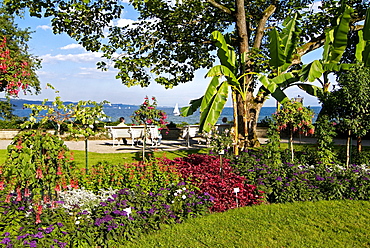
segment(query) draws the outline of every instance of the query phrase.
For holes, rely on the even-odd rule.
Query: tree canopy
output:
[[[19,91],[29,92],[33,89],[37,92],[40,90],[39,83],[35,70],[40,67],[40,61],[35,57],[28,53],[28,47],[27,42],[29,41],[31,32],[28,30],[23,30],[18,28],[14,21],[14,17],[6,13],[6,11],[0,5],[0,82],[0,92],[4,91],[11,96],[18,96]]]
[[[177,1],[155,0],[150,1],[136,0],[129,1],[139,14],[138,20],[131,25],[122,26],[114,25],[114,21],[121,17],[124,6],[120,0],[86,0],[82,1],[42,0],[7,0],[3,2],[11,11],[22,13],[23,9],[28,8],[30,15],[38,17],[52,17],[52,26],[55,33],[65,32],[80,43],[87,49],[91,51],[103,50],[105,57],[114,61],[114,66],[120,70],[117,76],[127,86],[137,85],[146,86],[153,80],[152,74],[155,74],[154,80],[168,88],[190,81],[194,78],[194,71],[201,68],[209,68],[213,65],[215,58],[214,52],[215,48],[209,38],[211,33],[216,30],[223,32],[234,32],[234,43],[238,44],[240,38],[236,33],[238,22],[246,25],[246,39],[251,60],[256,64],[262,56],[259,51],[264,49],[264,45],[267,41],[264,37],[264,32],[274,26],[280,25],[284,19],[294,11],[306,14],[301,23],[303,33],[301,42],[308,44],[300,50],[300,56],[319,46],[324,36],[324,29],[333,23],[340,10],[337,6],[339,2],[333,0],[323,1],[322,11],[315,12],[311,7],[314,1],[310,0],[270,1],[243,1],[189,0]],[[357,10],[355,18],[359,19],[363,17],[368,1],[352,1],[345,1]],[[105,69],[108,65],[102,62],[98,65]],[[241,23],[237,20],[245,16]]]
[[[346,30],[341,29],[362,29],[360,21],[364,19],[370,0],[349,0],[345,1],[327,0],[317,2],[313,0],[256,0],[252,1],[238,0],[178,0],[174,1],[162,0],[129,0],[130,4],[138,12],[138,20],[129,25],[121,26],[117,25],[117,19],[121,18],[125,5],[119,0],[7,0],[3,1],[10,11],[20,14],[26,8],[33,17],[52,17],[51,22],[55,33],[65,32],[90,51],[102,51],[105,58],[112,60],[114,67],[118,69],[117,79],[127,86],[138,85],[145,87],[154,81],[168,88],[193,80],[195,71],[201,68],[210,68],[215,64],[217,39],[212,40],[211,35],[215,30],[224,35],[228,34],[227,49],[217,47],[221,53],[230,49],[235,52],[235,67],[233,72],[242,91],[232,90],[234,113],[234,125],[239,148],[258,145],[256,134],[257,121],[260,110],[268,96],[275,90],[282,92],[282,88],[265,84],[255,95],[258,79],[255,74],[262,72],[269,78],[277,76],[279,80],[287,80],[282,70],[280,63],[284,59],[272,60],[268,55],[268,49],[274,48],[268,45],[272,43],[266,35],[268,31],[274,28],[280,30],[290,20],[286,18],[296,16],[294,24],[296,31],[295,37],[282,36],[285,44],[291,46],[294,37],[294,51],[285,51],[289,60],[284,72],[301,67],[301,56],[324,45],[327,38],[338,33],[343,34]],[[338,43],[333,45],[333,49],[342,50],[342,45],[347,46],[345,41],[337,39]],[[106,69],[112,65],[101,61],[97,66],[102,69]],[[346,25],[339,24],[337,18],[346,13],[344,20]],[[214,87],[226,89],[227,85],[223,83]],[[275,47],[279,51],[278,42],[274,42]],[[341,55],[332,49],[331,54]],[[223,107],[217,101],[214,106]],[[224,57],[218,53],[219,59]],[[350,12],[344,12],[350,8]],[[332,32],[327,34],[328,29]]]

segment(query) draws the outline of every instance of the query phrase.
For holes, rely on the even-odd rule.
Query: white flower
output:
[[[178,194],[179,193],[174,193],[174,196],[177,196]]]
[[[186,189],[186,187],[184,187],[181,189],[185,191]]]
[[[76,225],[80,224],[80,221],[76,221],[75,223]]]
[[[129,217],[129,216],[132,212],[132,211],[131,207],[129,207],[122,210],[125,211],[127,213],[128,217]]]
[[[186,195],[182,195],[182,198],[185,199],[186,199]]]

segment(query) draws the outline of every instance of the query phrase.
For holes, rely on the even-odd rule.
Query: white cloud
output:
[[[314,12],[317,13],[317,12],[322,11],[318,8],[322,6],[322,2],[320,1],[315,1],[315,2],[309,5],[308,8]]]
[[[68,61],[80,63],[87,62],[96,62],[101,60],[102,53],[82,53],[80,54],[62,54],[54,55],[48,54],[41,56],[40,57],[44,63],[50,63],[58,61]]]
[[[110,77],[113,79],[117,72],[117,70],[113,68],[107,71],[103,71],[94,67],[80,67],[79,70],[80,70],[78,74],[80,76],[85,76],[83,77],[90,76],[95,79],[105,77]]]
[[[63,47],[59,48],[62,50],[75,49],[84,49],[82,45],[78,44],[70,44],[68,45],[67,45]]]
[[[132,24],[136,22],[135,21],[130,19],[119,19],[116,24],[116,26],[121,27],[128,25],[130,26],[134,25]]]
[[[50,27],[52,26],[46,25],[40,25],[36,27],[36,29],[49,30],[53,29]]]

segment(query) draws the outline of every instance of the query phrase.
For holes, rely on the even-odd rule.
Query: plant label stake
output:
[[[219,152],[220,166],[220,172],[221,178],[223,178],[222,171],[223,167],[222,158],[223,153],[224,155],[224,150],[222,150]]]
[[[237,195],[239,191],[240,193],[240,189],[238,188],[234,188],[234,192],[236,195],[236,199],[237,207],[239,207],[238,204],[238,200]]]

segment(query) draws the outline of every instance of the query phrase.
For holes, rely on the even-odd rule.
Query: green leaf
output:
[[[227,67],[223,65],[216,65],[210,69],[206,75],[206,77],[224,76],[227,77],[231,84],[238,84],[238,82],[237,78],[236,78],[234,73]]]
[[[286,60],[286,57],[282,48],[281,41],[278,31],[274,28],[274,29],[268,32],[269,42],[268,46],[269,48],[270,65],[275,67],[277,68],[285,64]]]
[[[280,75],[275,77],[276,78],[271,79],[271,81],[278,85],[279,85],[280,88],[289,86],[290,85],[293,83],[297,82],[299,79],[294,73],[290,72],[286,73],[284,73]]]
[[[286,57],[286,61],[289,65],[292,61],[292,56],[297,46],[297,37],[299,37],[299,30],[297,30],[297,20],[298,14],[296,13],[292,16],[294,17],[289,17],[285,20],[283,25],[286,27],[282,30],[281,35],[282,45],[284,50],[284,54]]]
[[[332,72],[335,71],[348,70],[353,66],[355,65],[353,64],[339,64],[333,63],[329,63],[327,64],[323,64],[323,70],[326,71]]]
[[[227,67],[232,70],[236,69],[235,68],[235,64],[236,58],[235,52],[231,49],[229,49],[229,47],[222,33],[218,31],[214,31],[211,35],[211,40],[213,40],[217,42],[215,43],[216,47],[218,47],[217,55],[220,60],[221,64]]]
[[[214,76],[208,86],[202,100],[200,111],[202,112],[206,109],[209,104],[209,103],[214,96],[215,95],[217,94],[219,83],[220,85],[219,78],[220,77]]]
[[[192,105],[185,107],[181,108],[180,113],[181,111],[181,116],[186,117],[191,115],[200,107],[203,97],[203,96],[198,99],[191,100],[190,103]]]
[[[322,56],[323,60],[323,63],[327,63],[329,60],[331,45],[331,44],[334,39],[334,31],[333,29],[329,29],[325,31],[325,42],[323,48],[323,52]]]
[[[366,42],[363,38],[363,30],[359,30],[358,33],[359,40],[356,46],[355,56],[356,56],[357,61],[363,61],[363,52],[365,48],[366,44]]]
[[[216,123],[226,103],[228,94],[228,86],[229,86],[227,82],[223,82],[218,88],[217,90],[217,94],[215,94],[209,102],[207,107],[201,114],[199,131],[209,132],[211,129]]]
[[[320,61],[319,60],[315,60],[309,64],[304,66],[301,71],[300,74],[300,81],[304,82],[308,80],[310,82],[312,82],[321,77],[322,73],[324,72],[323,67]]]
[[[272,82],[267,76],[263,75],[260,78],[259,76],[259,80],[266,89],[271,93],[275,92],[276,88],[277,88],[279,87],[275,84],[277,83]]]
[[[301,84],[296,84],[299,88],[303,90],[310,95],[317,97],[322,96],[323,92],[323,89],[320,87],[314,85],[299,83]]]
[[[339,63],[343,53],[347,46],[348,34],[350,27],[349,25],[351,20],[351,14],[355,11],[350,7],[346,6],[344,13],[339,17],[339,21],[338,25],[334,28],[334,38],[331,50],[330,62],[333,63]]]
[[[290,101],[288,97],[285,94],[280,88],[276,88],[275,92],[271,94],[276,100],[282,104],[288,101]]]
[[[364,64],[366,67],[370,66],[370,40],[366,42],[366,46],[365,47],[362,56],[363,54],[363,60]]]

